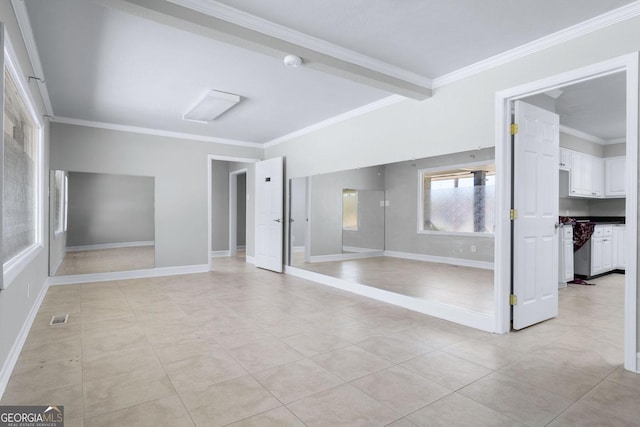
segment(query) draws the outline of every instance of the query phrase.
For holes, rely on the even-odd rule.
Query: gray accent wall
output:
[[[307,199],[307,181],[309,178],[306,177],[302,178],[295,178],[290,181],[290,213],[289,217],[294,220],[290,225],[291,247],[301,247],[305,246],[307,219],[307,211],[306,207]]]
[[[342,254],[342,189],[369,190],[384,190],[384,166],[378,166],[365,168],[321,175],[311,176],[311,202],[309,215],[311,226],[310,238],[311,250],[311,256]]]
[[[344,250],[348,252],[352,248],[356,248],[360,251],[382,251],[385,247],[385,208],[384,206],[385,194],[384,190],[358,190],[358,230],[343,230],[342,236],[343,240],[342,244]]]
[[[247,214],[246,209],[247,202],[246,191],[246,174],[237,174],[237,208],[236,210],[237,214],[236,223],[237,225],[236,242],[238,246],[246,246],[246,218]]]
[[[156,267],[203,265],[208,263],[208,154],[246,158],[261,158],[262,150],[257,148],[197,141],[64,124],[54,122],[51,126],[51,168],[56,169],[91,172],[151,176],[155,178],[155,216]]]
[[[245,181],[246,185],[245,190],[245,203],[246,215],[245,219],[246,223],[245,228],[245,249],[247,257],[253,257],[255,253],[254,249],[255,245],[255,164],[251,163],[229,162],[229,172],[232,172],[242,170],[246,170],[246,176]]]
[[[150,177],[96,173],[68,172],[68,187],[69,191],[67,247],[134,242],[154,242],[154,178]]]
[[[211,175],[212,179],[211,188],[212,188],[211,203],[212,222],[211,226],[212,238],[212,251],[224,251],[229,250],[229,162],[226,161],[212,160],[212,171]]]

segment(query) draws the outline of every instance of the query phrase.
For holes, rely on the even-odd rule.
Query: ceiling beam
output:
[[[281,58],[288,54],[293,54],[303,58],[305,67],[324,72],[396,94],[419,100],[427,99],[432,95],[431,80],[399,68],[304,35],[288,30],[292,33],[303,36],[308,40],[314,40],[319,43],[304,43],[301,38],[292,43],[292,38],[278,37],[215,16],[211,13],[206,13],[168,1],[150,0],[94,0],[99,4],[163,24],[229,44],[274,57]],[[352,53],[352,55],[332,55],[330,51],[344,53]],[[187,0],[180,3],[189,3]]]

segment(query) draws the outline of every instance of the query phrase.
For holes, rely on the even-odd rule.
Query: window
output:
[[[67,231],[67,220],[68,198],[68,178],[63,171],[57,169],[54,173],[54,195],[55,199],[54,226],[55,234],[59,234]]]
[[[343,230],[358,231],[358,191],[350,189],[343,189],[343,201],[342,205],[343,209],[342,222],[343,226]]]
[[[41,159],[41,127],[26,91],[13,64],[12,58],[5,49],[6,66],[4,73],[3,145],[4,149],[3,167],[2,216],[3,243],[2,247],[3,257],[4,288],[8,285],[36,254],[41,245],[41,185],[40,181],[42,164]]]
[[[495,228],[495,165],[490,165],[464,167],[443,171],[435,171],[423,170],[419,171],[420,187],[419,231],[425,232],[482,233],[493,233]]]

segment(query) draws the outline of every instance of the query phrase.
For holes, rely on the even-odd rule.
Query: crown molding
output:
[[[601,138],[587,133],[561,124],[559,127],[560,132],[570,135],[598,144],[603,145],[607,143],[607,140]]]
[[[488,70],[529,55],[555,46],[640,15],[640,1],[634,2],[546,36],[465,67],[433,79],[432,89],[435,89],[454,82]]]
[[[256,148],[263,148],[263,144],[259,143],[214,137],[185,133],[161,130],[157,129],[110,123],[63,117],[54,117],[51,121],[57,123],[68,124],[103,129],[150,135],[191,140],[196,141],[208,142],[229,145]]]
[[[54,115],[53,109],[46,84],[46,81],[32,29],[24,0],[11,0],[11,2],[22,36],[33,70],[36,76],[43,80],[36,80],[37,85],[46,111],[46,114],[53,117]]]
[[[609,139],[605,141],[605,145],[609,145],[621,143],[625,143],[626,141],[626,137],[621,137],[619,138]]]
[[[430,89],[432,85],[432,79],[394,65],[351,50],[289,28],[226,5],[213,0],[166,0],[169,2],[240,26],[329,56],[350,63]]]
[[[293,139],[319,130],[330,126],[365,114],[397,103],[407,99],[407,98],[400,95],[393,95],[339,115],[330,118],[272,140],[265,143],[263,148],[269,148]]]

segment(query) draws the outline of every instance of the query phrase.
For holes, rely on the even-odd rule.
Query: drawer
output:
[[[562,235],[564,239],[573,239],[573,227],[571,226],[566,226],[566,225],[562,227]]]
[[[613,232],[613,226],[611,225],[604,225],[606,226],[602,226],[603,234],[603,236],[612,236]]]
[[[604,233],[603,226],[595,226],[594,232],[592,236],[593,237],[602,237]]]

